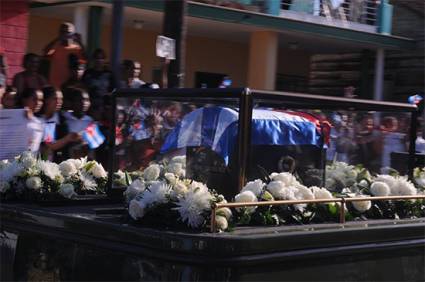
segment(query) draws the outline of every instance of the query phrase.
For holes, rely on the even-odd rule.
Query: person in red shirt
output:
[[[60,27],[59,32],[59,36],[47,45],[44,50],[44,55],[50,59],[50,63],[49,80],[50,84],[56,88],[56,89],[60,89],[61,85],[70,77],[70,70],[68,64],[70,54],[74,54],[80,59],[84,59],[84,47],[81,41],[81,36],[77,33],[75,33],[75,28],[73,24],[69,23],[63,23]]]

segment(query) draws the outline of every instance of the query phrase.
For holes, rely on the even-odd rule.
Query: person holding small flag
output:
[[[39,117],[44,123],[44,134],[42,146],[42,155],[46,155],[49,160],[59,162],[63,160],[62,156],[63,154],[62,149],[67,145],[71,143],[81,142],[81,137],[78,133],[68,132],[67,128],[64,125],[64,118],[60,113],[63,102],[63,97],[62,92],[57,90],[52,85],[42,88],[44,101]]]
[[[71,158],[77,158],[87,156],[90,158],[94,158],[94,150],[104,142],[105,138],[101,132],[96,122],[87,113],[89,110],[91,104],[89,95],[85,90],[78,88],[69,88],[68,91],[70,94],[70,110],[64,113],[65,122],[69,132],[79,134],[83,141],[72,145],[69,149],[69,154]]]

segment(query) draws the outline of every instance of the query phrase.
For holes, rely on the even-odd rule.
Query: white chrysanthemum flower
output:
[[[313,186],[309,188],[312,190],[315,199],[332,199],[333,197],[331,193],[325,188],[321,188],[316,186]]]
[[[186,186],[184,182],[180,181],[178,181],[172,188],[170,195],[172,198],[172,199],[176,200],[180,197],[185,196],[183,195],[189,191],[189,190],[187,186]]]
[[[166,168],[166,171],[170,173],[172,173],[178,177],[184,177],[185,170],[184,172],[183,165],[181,163],[177,162],[172,162],[174,163],[170,163]]]
[[[362,213],[365,212],[371,208],[371,201],[353,201],[352,204],[354,208],[358,211]],[[357,195],[357,197],[367,198],[367,196],[363,195]]]
[[[412,182],[411,182],[406,178],[401,177],[397,177],[396,182],[392,188],[391,190],[391,194],[394,195],[415,195],[417,194],[417,190]]]
[[[222,216],[216,216],[216,225],[219,230],[224,231],[228,228],[228,222],[226,218]]]
[[[370,187],[370,192],[371,190],[372,195],[377,196],[386,196],[390,195],[391,191],[391,190],[387,183],[378,181],[374,182],[373,182]]]
[[[297,191],[295,193],[295,198],[299,200],[310,200],[314,199],[314,195],[312,191],[306,187],[302,185],[300,185],[296,187]]]
[[[39,190],[42,186],[42,182],[40,178],[35,176],[33,177],[31,177],[26,180],[25,184],[27,188],[35,190]]]
[[[359,186],[363,188],[367,188],[369,185],[368,181],[367,181],[365,179],[361,180],[358,184]]]
[[[8,182],[0,181],[0,193],[4,193],[10,189],[10,184]]]
[[[172,185],[175,185],[177,181],[177,179],[175,175],[172,173],[168,172],[164,174],[165,179]]]
[[[235,196],[235,202],[239,203],[246,202],[255,202],[257,201],[257,197],[255,195],[252,191],[245,191],[240,193]],[[257,207],[255,206],[253,207],[251,207],[237,208],[238,211],[242,211],[240,210],[244,209],[249,213],[253,213],[256,209]]]
[[[162,181],[153,181],[151,184],[144,192],[141,200],[145,205],[147,208],[149,205],[156,204],[165,203],[168,201],[167,196],[169,196],[170,190],[171,190],[171,186],[166,183]]]
[[[0,171],[0,181],[4,182],[8,182],[12,181],[15,177],[19,176],[24,170],[23,166],[19,163],[15,161],[11,161],[13,162],[8,163],[8,165],[1,170]]]
[[[59,166],[60,171],[64,177],[70,177],[76,174],[78,171],[75,165],[75,164],[76,163],[71,160],[67,160],[60,163]]]
[[[80,179],[82,183],[82,190],[90,190],[95,191],[97,187],[97,184],[94,178],[88,173],[84,171],[82,171],[80,175]]]
[[[391,195],[393,192],[394,187],[396,184],[396,178],[390,175],[377,175],[374,179],[373,181],[376,182],[382,182],[386,183],[389,187],[391,191]]]
[[[211,203],[213,198],[210,192],[201,188],[194,188],[196,189],[191,189],[182,197],[176,202],[177,208],[175,208],[179,213],[182,221],[187,223],[188,226],[192,228],[199,228],[204,223],[205,219],[203,214],[211,209]]]
[[[178,163],[182,164],[183,169],[187,168],[186,167],[186,156],[176,156],[171,159],[170,163]]]
[[[253,202],[257,201],[257,197],[255,195],[252,191],[245,191],[240,193],[235,196],[235,202]]]
[[[232,216],[232,213],[230,209],[225,207],[221,208],[220,208],[216,210],[216,213],[217,215],[225,217],[228,220],[230,220]]]
[[[146,181],[153,181],[157,180],[160,174],[160,166],[157,164],[153,164],[149,166],[143,171],[143,176]]]
[[[294,200],[295,198],[295,194],[297,190],[295,187],[291,186],[287,187],[283,182],[279,181],[271,181],[266,187],[266,188],[272,195],[275,199],[282,200]]]
[[[107,174],[102,165],[102,164],[96,162],[94,166],[91,168],[89,172],[96,178],[106,178],[107,176]]]
[[[416,183],[421,186],[424,187],[425,187],[425,175],[422,176],[421,174],[421,177],[419,177],[415,178]]]
[[[284,185],[288,187],[291,186],[295,186],[301,184],[296,180],[295,176],[290,173],[286,172],[281,172],[283,173],[272,173],[270,176],[271,179],[275,181],[281,181]]]
[[[134,200],[134,199],[130,201],[129,208],[129,215],[135,220],[137,220],[143,217],[145,213],[145,204],[142,202],[138,200]]]
[[[32,152],[26,151],[21,155],[19,159],[22,164],[26,170],[27,169],[35,166],[37,162],[37,160]]]
[[[258,180],[248,182],[243,188],[241,191],[242,192],[246,191],[250,191],[254,193],[257,196],[255,197],[259,197],[261,193],[263,190],[264,184],[261,180],[257,179]]]
[[[61,195],[66,198],[70,199],[75,196],[77,195],[75,191],[75,189],[73,185],[69,183],[65,183],[61,185],[60,186],[58,192]]]
[[[129,185],[124,193],[125,197],[126,197],[127,201],[129,201],[136,197],[138,195],[144,192],[146,188],[144,181],[139,179],[137,179],[134,181]]]
[[[88,157],[83,157],[85,158],[75,159],[70,159],[66,160],[72,162],[77,170],[80,170],[88,163],[87,158]]]
[[[354,180],[356,179],[358,174],[356,170],[353,168],[354,169],[350,169],[346,171],[346,177],[349,179]]]
[[[37,165],[41,172],[46,176],[52,180],[62,180],[62,175],[58,165],[55,163],[54,163],[47,161],[39,160],[37,163]]]

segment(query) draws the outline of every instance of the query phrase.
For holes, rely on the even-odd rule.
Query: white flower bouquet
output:
[[[243,188],[240,193],[235,196],[235,202],[239,203],[246,202],[258,202],[278,200],[301,200],[324,199],[329,199],[333,198],[332,194],[324,188],[314,186],[309,188],[305,186],[290,173],[286,172],[274,173],[264,177],[262,180],[258,179],[247,183]],[[265,206],[255,207],[237,208],[235,216],[237,224],[273,225],[297,223],[306,223],[310,222],[320,214],[321,218],[336,217],[337,210],[334,204],[323,204],[314,206],[305,204],[276,206]]]
[[[373,176],[365,169],[359,166],[350,166],[344,163],[335,163],[327,177],[326,184],[336,179],[339,187],[334,186],[330,189],[313,186],[309,187],[304,186],[295,176],[289,173],[273,173],[263,179],[258,179],[247,183],[240,193],[235,196],[235,202],[258,202],[276,200],[295,200],[328,199],[343,197],[365,198],[365,200],[353,201],[347,204],[345,210],[345,220],[362,219],[379,219],[388,218],[392,219],[403,218],[425,217],[425,200],[399,201],[369,201],[367,197],[378,196],[397,196],[425,194],[419,185],[415,186],[407,177],[396,175],[379,175]],[[338,218],[340,203],[330,204],[306,204],[275,206],[248,207],[235,209],[236,224],[244,224],[267,225],[307,223],[335,222]],[[420,179],[423,175],[423,169],[415,169],[415,183],[421,183]]]
[[[425,200],[412,200],[410,201],[368,201],[352,202],[347,208],[351,211],[347,215],[349,219],[357,217],[361,217],[371,219],[392,218],[390,219],[406,218],[421,217],[425,216]],[[422,190],[415,187],[414,183],[408,180],[407,176],[400,176],[396,174],[390,175],[386,174],[382,174],[371,177],[370,181],[358,183],[358,186],[344,188],[341,195],[351,197],[391,196],[411,196],[423,194]]]
[[[223,202],[225,197],[219,195],[213,190],[208,188],[205,184],[189,179],[185,179],[185,159],[182,157],[175,157],[168,162],[161,164],[153,163],[142,172],[138,178],[132,179],[124,194],[128,204],[128,210],[130,217],[134,220],[148,225],[179,228],[199,229],[204,229],[210,222],[211,209],[213,204]],[[219,209],[216,216],[219,230],[227,230],[231,217],[231,213],[229,209]]]
[[[64,178],[63,184],[58,191],[64,198],[71,198],[76,195],[95,194],[101,194],[105,192],[107,180],[107,173],[104,169],[103,166],[95,161],[87,161],[87,158],[83,158],[79,159],[69,159],[59,164],[59,168]]]
[[[360,165],[357,166],[349,165],[343,162],[334,162],[331,164],[326,166],[326,181],[325,185],[328,190],[336,192],[341,192],[345,188],[352,187],[358,183],[363,180],[370,182],[371,176],[368,170],[364,168]]]
[[[85,159],[75,160],[71,159],[58,164],[36,158],[31,152],[25,152],[11,161],[4,160],[0,162],[0,197],[7,200],[12,199],[34,199],[47,200],[65,198],[71,198],[78,194],[86,194],[85,191],[94,191],[94,193],[103,193],[107,180],[107,174],[101,165],[93,161],[89,162]]]

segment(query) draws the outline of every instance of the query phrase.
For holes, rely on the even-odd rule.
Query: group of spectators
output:
[[[143,87],[158,88],[156,84],[146,83],[140,79],[141,73],[141,64],[131,60],[124,60],[122,66],[122,77],[114,77],[106,62],[106,55],[104,49],[95,49],[91,56],[87,56],[79,34],[75,32],[73,24],[64,22],[60,27],[58,36],[44,48],[42,56],[30,52],[24,56],[22,65],[24,70],[14,76],[11,85],[6,84],[6,67],[4,55],[0,53],[0,108],[7,109],[25,108],[28,132],[28,149],[54,161],[59,162],[67,158],[75,158],[87,156],[106,162],[104,151],[107,146],[107,141],[95,148],[88,146],[83,133],[94,125],[103,133],[103,138],[107,138],[109,134],[111,123],[112,90],[116,88],[139,88]]]
[[[383,169],[393,168],[404,164],[396,164],[391,158],[391,153],[403,153],[408,152],[409,147],[410,127],[410,118],[407,114],[377,113],[364,113],[340,112],[329,116],[333,126],[331,130],[330,145],[326,155],[329,161],[337,160],[352,164],[361,164],[373,171],[379,172]],[[416,150],[420,153],[425,153],[425,145],[422,138],[422,127],[419,125],[416,143]]]

